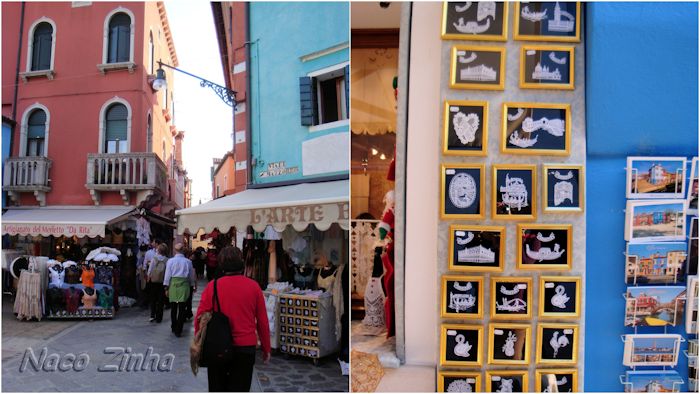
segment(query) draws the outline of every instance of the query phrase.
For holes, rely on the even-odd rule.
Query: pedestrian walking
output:
[[[147,289],[147,271],[157,253],[158,246],[162,243],[160,239],[155,238],[151,240],[150,249],[145,252],[143,260],[140,264],[137,264],[137,271],[136,269],[137,281],[138,305],[146,309],[149,305],[149,289]]]
[[[221,277],[207,284],[202,294],[195,320],[195,336],[200,328],[200,317],[207,312],[221,312],[228,318],[231,329],[233,351],[231,360],[223,364],[211,362],[207,363],[209,392],[246,392],[250,391],[257,342],[259,337],[262,345],[262,359],[266,365],[270,359],[270,332],[263,294],[258,283],[242,275],[245,266],[240,249],[230,246],[222,249],[218,256],[219,269],[223,273]],[[215,296],[218,301],[214,307]]]
[[[190,286],[190,293],[188,298],[186,302],[185,317],[187,321],[191,320],[193,317],[192,306],[194,290],[194,286]],[[192,250],[188,247],[183,248],[183,255],[187,257],[191,261],[193,266],[193,270],[195,271],[194,278],[195,276],[195,284],[197,280],[196,270],[194,268],[194,262],[192,261],[193,255]]]
[[[168,248],[166,244],[163,243],[158,246],[156,255],[152,259],[147,272],[149,294],[150,306],[150,321],[154,321],[157,323],[161,323],[163,316],[163,312],[165,300],[164,281],[168,257]]]
[[[204,276],[204,269],[206,257],[206,252],[204,248],[200,246],[196,248],[191,259],[197,275],[197,279],[202,279]]]
[[[207,251],[206,258],[206,273],[207,281],[210,281],[217,277],[218,266],[216,250],[211,248]]]
[[[191,290],[196,292],[196,284],[195,273],[191,261],[183,255],[183,244],[177,243],[174,247],[175,255],[167,261],[165,275],[163,284],[171,306],[171,327],[172,331],[176,336],[180,337],[182,333],[184,324],[186,317],[186,310],[187,302]]]

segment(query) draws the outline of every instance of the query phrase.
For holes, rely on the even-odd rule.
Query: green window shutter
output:
[[[46,113],[42,110],[38,109],[33,111],[29,117],[28,122],[28,132],[27,137],[28,139],[37,138],[45,138],[45,133]]]
[[[116,140],[125,141],[127,140],[127,125],[128,109],[122,104],[114,104],[107,110],[106,119],[106,126],[105,141],[112,141]]]
[[[313,77],[299,77],[300,93],[301,126],[311,126],[318,123],[318,116],[315,97],[315,89]]]
[[[130,29],[131,19],[127,14],[121,13],[117,13],[111,18],[109,25],[108,50],[108,63],[122,62],[129,61],[130,43]]]
[[[350,91],[349,93],[350,85],[350,67],[351,66],[347,65],[344,67],[345,87],[345,103],[347,118],[350,118],[350,112],[349,108],[350,98]]]
[[[53,27],[48,22],[43,22],[38,24],[34,31],[32,50],[32,57],[31,70],[33,71],[50,69]]]

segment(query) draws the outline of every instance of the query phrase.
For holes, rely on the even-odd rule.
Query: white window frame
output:
[[[108,13],[104,21],[103,34],[103,45],[102,64],[107,64],[108,57],[109,37],[109,24],[113,16],[117,13],[125,13],[131,18],[130,31],[130,47],[129,60],[128,62],[114,63],[109,64],[113,64],[134,63],[134,50],[135,28],[135,17],[133,13],[130,9],[120,6]]]
[[[40,109],[44,111],[46,115],[45,132],[44,142],[43,157],[48,157],[49,135],[50,113],[47,107],[37,102],[26,108],[22,116],[22,121],[20,129],[20,136],[19,157],[26,157],[28,130],[28,122],[30,114],[36,109]]]
[[[320,122],[322,121],[322,117],[320,105],[321,99],[320,82],[331,78],[323,78],[323,77],[336,71],[344,69],[349,63],[347,60],[346,62],[340,63],[307,73],[307,76],[313,78],[313,81],[316,86],[316,98],[315,98]],[[346,118],[326,123],[319,123],[318,125],[308,126],[310,132],[316,132],[343,126],[349,125],[350,120],[345,107],[345,102],[348,98],[345,95],[345,89],[341,89],[341,101],[340,105],[341,109],[341,116]],[[345,79],[344,84],[348,83],[347,79]]]
[[[30,27],[28,37],[28,43],[27,60],[25,70],[28,73],[53,71],[54,69],[55,50],[56,40],[56,33],[57,31],[55,22],[51,19],[46,17],[42,17],[34,21]],[[33,49],[34,33],[37,26],[43,22],[48,22],[52,27],[52,43],[50,61],[50,66],[49,70],[39,70],[33,71],[31,70]]]
[[[106,111],[112,104],[119,103],[125,105],[127,109],[127,151],[122,153],[127,153],[131,152],[132,130],[132,109],[129,103],[126,99],[116,96],[103,104],[100,110],[99,119],[99,124],[98,153],[107,153],[104,148],[106,128]]]

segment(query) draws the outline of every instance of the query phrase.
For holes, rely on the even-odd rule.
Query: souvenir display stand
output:
[[[114,317],[115,311],[114,303],[117,298],[115,294],[115,282],[120,253],[117,249],[101,247],[90,252],[82,264],[70,261],[60,262],[53,260],[49,261],[46,268],[49,278],[49,284],[46,290],[46,316],[51,319],[110,319]]]
[[[312,358],[315,364],[323,357],[338,351],[340,346],[335,336],[335,310],[332,297],[328,292],[317,296],[302,295],[288,293],[279,295],[279,311],[278,316],[279,326],[278,343],[280,351],[288,354]]]
[[[585,119],[585,51],[582,8],[579,2],[522,4],[482,2],[462,3],[444,2],[442,19],[442,54],[439,103],[430,104],[440,111],[440,122],[433,131],[439,134],[433,149],[438,149],[440,182],[436,186],[439,197],[438,246],[437,255],[440,317],[436,390],[443,391],[581,392],[585,323],[586,246],[585,183],[586,138]]]

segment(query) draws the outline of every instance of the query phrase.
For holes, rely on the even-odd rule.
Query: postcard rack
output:
[[[667,367],[672,368],[676,367],[678,363],[677,357],[672,365],[662,365],[656,364],[655,367],[661,367],[665,371]],[[675,340],[673,346],[675,348],[679,348],[679,344],[686,342],[686,339],[681,336]],[[627,343],[627,335],[635,335],[633,334],[624,334],[619,336],[623,343]],[[636,371],[637,369],[637,365],[628,366],[631,370]],[[667,330],[665,325],[664,330],[664,334],[667,334]],[[635,328],[635,334],[636,332],[636,326]],[[644,367],[643,365],[639,367]]]
[[[632,321],[636,323],[637,316],[636,311],[637,311],[636,307],[637,299],[633,297],[627,297],[627,293],[622,293],[622,296],[625,300],[625,304],[627,309],[627,303],[630,299],[633,300],[633,310],[634,312],[632,316]],[[687,301],[687,296],[683,296],[675,299],[674,304],[674,311],[673,309],[674,317],[674,321],[677,320],[677,313],[679,309],[678,302],[681,301]],[[629,326],[635,328],[635,335],[637,332],[637,327],[640,327],[636,324]],[[668,324],[663,326],[664,328],[664,333],[667,333]],[[627,317],[625,317],[625,325],[627,328]],[[676,324],[672,325],[675,326]]]
[[[628,381],[626,375],[619,375],[619,380],[621,384],[625,387],[624,392],[633,392],[633,391],[632,387],[633,383]],[[672,391],[670,392],[680,392],[681,386],[686,382],[681,379],[673,382]]]

